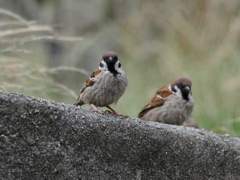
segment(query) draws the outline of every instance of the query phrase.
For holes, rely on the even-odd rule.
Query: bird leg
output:
[[[97,108],[94,104],[91,104],[91,106],[93,109],[95,111],[101,114],[102,114],[102,111]]]
[[[114,114],[118,116],[129,117],[129,116],[124,115],[120,114],[115,110],[109,106],[105,106],[110,109],[113,113]]]

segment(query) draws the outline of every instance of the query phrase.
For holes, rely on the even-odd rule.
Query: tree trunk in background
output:
[[[205,130],[182,127],[150,122],[146,122],[139,119],[123,118],[108,114],[103,115],[87,110],[82,110],[72,105],[68,105],[38,98],[4,92],[0,92],[0,179],[56,179],[60,180],[65,179],[122,179],[126,180],[135,179],[218,179],[240,179],[240,139],[222,135],[218,135]]]

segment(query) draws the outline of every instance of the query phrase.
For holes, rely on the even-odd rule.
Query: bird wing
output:
[[[90,76],[83,85],[80,91],[80,94],[83,93],[86,88],[91,86],[94,85],[95,81],[95,79],[94,79],[97,75],[101,73],[101,70],[100,69],[96,69]],[[80,105],[80,106],[84,104],[85,103],[81,100],[80,95],[79,95],[75,103],[73,104],[77,106]]]
[[[91,86],[95,83],[94,79],[97,75],[101,73],[101,70],[100,69],[96,69],[91,75],[90,78],[87,79],[87,80],[83,85],[80,91],[80,95],[83,91],[84,93],[84,91],[87,87]]]
[[[167,85],[165,86],[164,86],[157,91],[156,92],[154,96],[149,103],[144,106],[141,111],[138,115],[138,118],[141,118],[142,117],[147,113],[154,108],[162,106],[165,102],[167,97],[171,95],[173,93],[168,89],[168,85]]]

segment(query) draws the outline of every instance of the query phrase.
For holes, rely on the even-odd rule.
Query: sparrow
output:
[[[192,82],[187,78],[182,77],[175,80],[171,83],[168,85],[162,87],[158,90],[156,92],[154,96],[149,103],[144,106],[141,111],[138,115],[138,118],[140,118],[144,120],[153,121],[169,124],[180,125],[182,125],[184,121],[189,119],[191,118],[191,114],[194,106],[194,100],[192,96],[191,88]]]
[[[86,104],[90,104],[95,111],[101,113],[103,112],[96,107],[106,107],[110,109],[114,114],[119,116],[123,116],[113,109],[109,105],[113,103],[117,103],[120,97],[123,95],[128,84],[128,80],[125,72],[121,69],[121,64],[116,53],[111,51],[107,51],[109,52],[104,53],[100,62],[99,68],[94,71],[83,85],[80,91],[80,94],[77,99],[74,105],[79,106]]]

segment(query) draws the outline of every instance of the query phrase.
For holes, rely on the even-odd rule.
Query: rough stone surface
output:
[[[100,180],[116,179],[129,180],[134,179],[138,180],[163,179],[219,179],[240,179],[240,139],[222,135],[218,135],[205,130],[167,125],[151,122],[146,122],[139,119],[123,118],[117,117],[111,114],[106,114],[102,115],[88,110],[82,110],[72,105],[68,105],[38,98],[4,92],[0,91],[0,179],[17,179],[21,180],[36,179],[40,180],[45,179],[72,180],[76,179],[87,180],[99,179]]]

